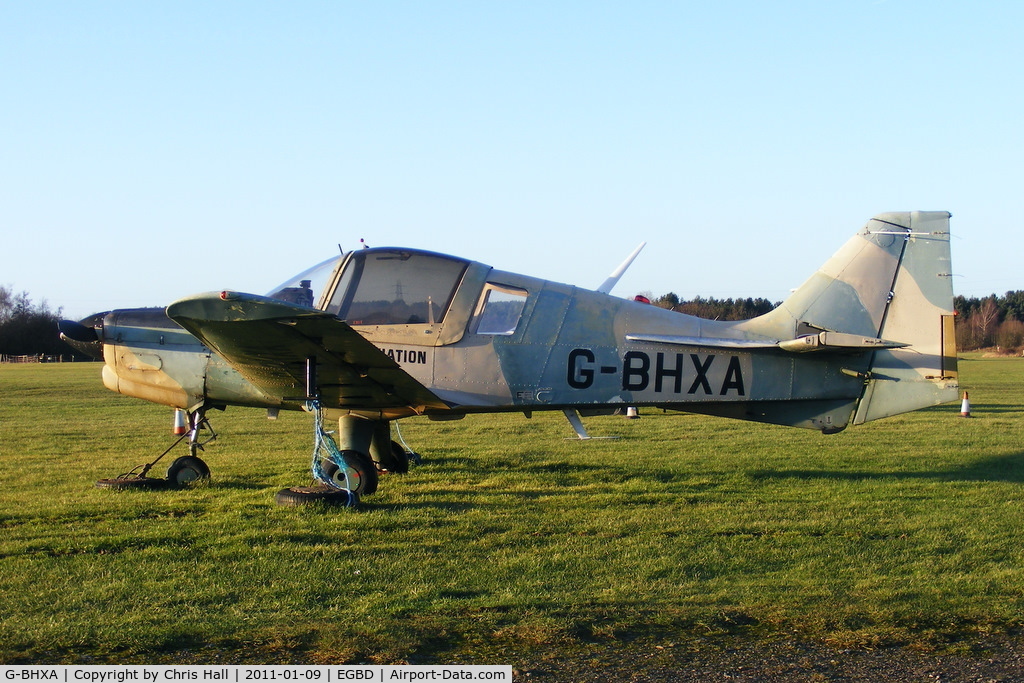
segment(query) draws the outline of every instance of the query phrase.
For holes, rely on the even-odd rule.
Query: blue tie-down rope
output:
[[[355,506],[359,501],[356,493],[352,488],[348,473],[349,468],[344,456],[329,433],[323,429],[323,412],[318,401],[309,401],[306,408],[314,414],[314,422],[315,440],[312,458],[312,469],[314,477],[327,486],[348,493],[348,506]],[[325,459],[330,459],[338,468],[344,478],[344,487],[339,486],[334,480],[325,473],[322,464]]]

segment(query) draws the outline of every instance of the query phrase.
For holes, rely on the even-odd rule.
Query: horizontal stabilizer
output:
[[[775,340],[761,340],[741,339],[652,334],[626,334],[625,339],[632,342],[645,342],[666,344],[691,347],[716,348],[739,350],[770,349],[778,348],[779,342]]]
[[[742,339],[665,335],[626,334],[626,341],[658,343],[688,347],[715,348],[733,350],[781,350],[794,353],[818,352],[847,353],[902,348],[909,344],[851,334],[827,331],[823,331],[817,334],[804,335],[793,339],[777,340]]]
[[[909,346],[908,344],[852,334],[827,331],[823,331],[817,334],[806,335],[793,339],[779,342],[778,346],[784,350],[797,353],[816,352],[846,352],[903,348]]]

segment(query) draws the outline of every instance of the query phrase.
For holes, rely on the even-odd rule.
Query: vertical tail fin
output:
[[[781,308],[808,331],[817,329],[835,331],[878,338],[892,295],[894,285],[907,244],[906,237],[907,230],[893,221],[910,214],[883,214],[873,218],[782,304]],[[806,331],[798,327],[796,334]]]
[[[905,240],[905,247],[894,280],[891,298],[884,314],[878,336],[910,344],[906,348],[875,351],[871,364],[866,387],[854,419],[856,424],[958,399],[958,391],[949,226],[950,213],[942,212],[886,213],[876,218],[895,237]]]
[[[864,389],[852,421],[856,424],[958,399],[948,212],[904,212],[880,214],[872,219],[777,309],[761,320],[777,334],[799,336],[825,331],[839,332],[903,344],[904,348],[879,348],[857,357],[852,355],[843,364],[843,373],[854,373],[864,378]]]

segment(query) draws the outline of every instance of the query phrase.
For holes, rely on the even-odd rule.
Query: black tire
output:
[[[97,488],[112,490],[149,490],[165,488],[168,484],[167,480],[132,475],[132,476],[98,480],[96,483]]]
[[[378,486],[378,477],[376,468],[369,456],[353,450],[346,450],[341,452],[344,460],[349,466],[347,472],[349,480],[347,486],[360,497],[374,493]],[[323,459],[322,467],[324,475],[340,488],[346,488],[345,476],[333,461],[329,459]]]
[[[298,507],[318,504],[322,505],[355,507],[359,501],[358,494],[338,490],[325,485],[311,487],[294,487],[283,489],[276,494],[275,500],[278,505],[288,507]]]
[[[176,459],[168,468],[166,476],[167,480],[171,486],[188,486],[207,481],[210,477],[210,469],[202,459],[194,456],[183,456]]]
[[[409,459],[408,455],[402,446],[397,441],[390,441],[391,452],[382,457],[376,463],[380,470],[388,473],[401,474],[407,473],[409,469]]]

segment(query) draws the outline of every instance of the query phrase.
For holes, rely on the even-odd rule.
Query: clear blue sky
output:
[[[402,245],[458,254],[505,269],[593,288],[643,239],[649,244],[614,292],[783,299],[875,213],[898,210],[950,210],[953,216],[955,290],[969,296],[1024,288],[1024,228],[1019,217],[1024,181],[1024,3],[845,0],[794,2],[255,2],[0,2],[0,283],[74,317],[109,308],[165,304],[186,294],[228,288],[261,293],[342,247]]]

